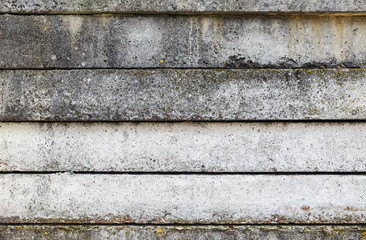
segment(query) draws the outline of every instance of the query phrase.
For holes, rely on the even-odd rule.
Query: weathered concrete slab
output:
[[[354,11],[359,12],[366,11],[366,2],[363,0],[321,0],[317,1],[307,0],[303,1],[289,0],[273,0],[269,1],[265,0],[256,1],[252,0],[242,0],[238,1],[234,0],[182,0],[184,1],[172,0],[155,1],[153,0],[126,0],[122,1],[116,0],[96,0],[92,1],[88,0],[55,0],[51,1],[47,0],[2,0],[0,3],[0,12],[13,12],[17,13],[32,12],[41,13],[74,12],[80,13],[91,12],[131,12],[135,13],[152,12],[156,13],[165,12],[171,13],[188,12],[208,12],[212,13],[219,12],[311,12],[344,12]]]
[[[358,175],[216,175],[113,175],[66,174],[6,174],[0,175],[1,196],[0,194],[0,223],[55,223],[59,222],[70,223],[206,223],[228,224],[251,223],[364,223],[366,212],[365,196],[366,192],[366,176]]]
[[[55,123],[40,124],[36,123],[1,123],[0,128],[0,171],[94,171],[183,172],[307,172],[339,172],[366,171],[366,123],[360,123],[177,123],[144,123],[140,124],[122,123],[88,123],[84,124],[72,123],[63,124]]]
[[[366,42],[363,38],[366,34],[366,17],[294,16],[172,16],[151,15],[141,16],[107,15],[35,15],[0,15],[0,68],[164,68],[301,68],[358,67],[366,67]]]
[[[91,240],[108,239],[112,240],[127,239],[168,239],[182,240],[191,239],[221,239],[219,240],[232,239],[244,240],[251,239],[256,240],[269,239],[273,240],[292,239],[309,240],[307,239],[319,240],[323,239],[336,240],[363,239],[366,234],[366,227],[362,226],[266,226],[163,226],[133,226],[129,225],[115,226],[76,226],[78,225],[65,226],[37,225],[39,226],[20,225],[12,226],[10,225],[0,226],[0,239],[38,239],[42,240],[55,239],[87,239]]]
[[[0,71],[0,121],[104,121],[199,120],[294,120],[319,119],[326,120],[339,119],[343,120],[366,119],[366,89],[365,85],[366,73],[364,69],[351,69],[341,70],[334,69],[330,70],[75,70],[53,71]]]

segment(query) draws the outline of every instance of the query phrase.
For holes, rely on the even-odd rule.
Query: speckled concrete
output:
[[[1,194],[0,199],[0,222],[5,223],[13,222],[48,223],[66,222],[71,223],[214,223],[220,224],[269,223],[364,223],[366,212],[365,196],[366,192],[366,176],[360,175],[179,175],[112,175],[78,174],[8,174],[0,175]]]
[[[113,171],[144,172],[229,172],[341,172],[366,171],[366,123],[360,123],[142,123],[138,124],[128,123],[44,123],[0,123],[0,171],[101,171],[108,172]]]
[[[336,240],[363,239],[366,234],[366,227],[360,226],[267,226],[178,226],[135,226],[131,225],[113,226],[79,226],[75,225],[67,226],[55,226],[45,225],[39,226],[18,225],[14,226],[0,226],[0,239],[35,239],[39,240],[60,239],[79,239],[98,240],[102,239],[117,240],[123,239],[134,240],[148,239],[183,240],[191,239],[200,240],[210,239],[221,240],[230,240],[234,239],[241,240],[264,240],[262,239],[277,240],[295,239],[304,240],[321,240],[325,239],[330,240]]]
[[[141,16],[105,15],[0,15],[0,68],[164,68],[318,68],[341,67],[366,67],[366,42],[363,38],[366,34],[366,17],[306,16],[208,16],[181,16],[147,15]]]
[[[365,86],[366,72],[362,69],[348,69],[342,70],[329,70],[76,70],[54,71],[0,71],[0,121],[109,121],[200,120],[306,120],[310,119],[334,120],[349,120],[366,119],[366,90]]]
[[[107,1],[103,0],[55,0],[51,1],[47,0],[2,0],[0,3],[0,12],[35,12],[37,13],[42,12],[49,13],[66,12],[70,13],[77,12],[81,13],[92,12],[128,12],[139,13],[152,12],[157,13],[166,12],[170,13],[191,12],[197,12],[195,13],[206,12],[212,13],[219,12],[304,12],[361,12],[366,11],[366,4],[365,0],[320,0],[316,1],[310,0],[252,0],[163,0],[155,1],[157,0],[111,0]]]
[[[366,175],[351,172],[365,172],[366,166],[366,108],[365,70],[366,64],[366,0],[206,0],[52,0],[1,0],[0,5],[0,119],[0,239],[305,239],[366,239]],[[302,120],[288,123],[276,120]],[[266,119],[272,122],[247,122]],[[211,123],[186,121],[216,121]],[[328,120],[324,122],[310,122],[314,120]],[[24,123],[18,121],[38,121]]]

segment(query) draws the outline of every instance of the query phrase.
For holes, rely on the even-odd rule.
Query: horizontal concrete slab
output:
[[[363,38],[366,34],[366,17],[295,16],[172,16],[150,15],[140,16],[103,15],[0,15],[0,68],[162,68],[299,68],[366,67],[366,42]]]
[[[108,239],[112,240],[127,239],[173,239],[177,240],[196,239],[216,239],[214,240],[231,239],[244,240],[251,239],[255,240],[270,239],[276,240],[289,239],[298,239],[302,240],[315,239],[332,239],[336,240],[363,239],[366,231],[366,227],[362,226],[266,226],[163,226],[134,226],[130,225],[114,226],[80,226],[74,225],[66,226],[38,225],[34,226],[24,225],[6,225],[0,227],[0,239],[38,239],[42,240],[55,239],[87,239],[91,240]]]
[[[299,1],[293,0],[273,0],[269,1],[265,0],[256,1],[252,0],[248,1],[244,0],[239,1],[235,0],[183,0],[179,1],[175,0],[164,0],[160,1],[148,0],[127,0],[123,1],[115,0],[96,0],[92,1],[88,0],[55,0],[51,1],[47,0],[2,0],[0,3],[0,12],[13,12],[17,13],[32,12],[38,13],[41,12],[52,13],[65,12],[69,13],[102,12],[131,12],[135,13],[154,12],[167,12],[171,13],[188,12],[208,12],[212,13],[219,12],[311,12],[322,12],[355,11],[357,12],[366,11],[366,4],[365,0],[319,0],[315,2],[310,0]]]
[[[1,194],[0,199],[0,223],[7,223],[139,223],[213,223],[222,224],[269,223],[364,223],[366,211],[365,199],[366,189],[366,176],[358,175],[216,175],[112,175],[74,174],[65,173],[61,174],[6,174],[0,175]]]
[[[361,123],[176,123],[144,123],[140,124],[122,123],[88,123],[84,124],[72,123],[63,124],[55,123],[1,123],[0,128],[0,171],[80,171],[175,172],[317,172],[339,172],[366,171],[366,123]]]
[[[166,70],[86,70],[22,71],[0,71],[0,121],[129,121],[204,120],[305,120],[310,119],[333,120],[343,120],[366,119],[366,89],[365,85],[366,73],[364,69],[294,70]]]

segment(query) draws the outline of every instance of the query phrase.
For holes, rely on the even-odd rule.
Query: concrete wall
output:
[[[366,172],[366,159],[362,156],[366,155],[366,123],[345,123],[341,122],[333,123],[324,122],[310,123],[190,123],[180,123],[6,123],[0,124],[0,155],[1,163],[0,168],[2,172],[25,171],[35,172],[40,171],[68,171],[82,172],[86,171],[107,172],[111,171],[122,172],[208,172],[212,173],[237,172],[357,172]]]
[[[366,116],[366,73],[364,69],[290,70],[180,70],[164,69],[148,70],[86,70],[44,71],[0,71],[0,96],[2,100],[0,107],[0,120],[7,121],[143,121],[167,121],[224,120],[228,121],[241,120],[363,120]]]
[[[270,1],[207,1],[141,0],[137,1],[97,0],[2,0],[0,7],[0,239],[366,239],[366,205],[366,89],[365,85],[366,41],[365,0],[309,1],[274,0]]]
[[[365,0],[317,0],[319,1],[307,0],[300,1],[292,0],[243,0],[239,1],[235,0],[186,0],[182,1],[176,0],[128,0],[124,1],[114,0],[55,0],[51,1],[45,0],[3,0],[0,4],[0,8],[1,12],[23,13],[83,13],[106,12],[117,13],[115,12],[130,13],[173,13],[175,14],[191,12],[200,13],[220,13],[224,12],[235,13],[289,12],[362,12],[366,11],[366,4]]]
[[[176,226],[135,226],[131,225],[107,226],[77,226],[73,225],[69,226],[61,225],[36,225],[34,226],[24,225],[22,226],[0,226],[0,238],[5,239],[39,239],[43,240],[56,239],[93,239],[91,240],[106,239],[116,240],[125,239],[133,240],[148,239],[162,239],[166,240],[175,239],[179,240],[194,239],[233,239],[244,240],[251,239],[255,240],[270,239],[298,239],[303,240],[314,239],[318,240],[323,239],[341,240],[356,239],[364,239],[366,228],[357,226],[343,227],[345,226],[279,226],[281,227],[267,225],[263,226],[185,226],[178,225]]]
[[[3,47],[0,56],[0,67],[5,68],[47,69],[52,68],[302,68],[357,67],[364,67],[366,60],[366,45],[364,38],[366,31],[366,20],[363,16],[357,17],[344,16],[282,15],[271,16],[249,15],[240,16],[232,15],[217,16],[187,15],[183,16],[171,15],[45,15],[22,15],[0,15],[0,43]]]
[[[364,198],[366,187],[366,176],[323,176],[309,175],[305,176],[247,175],[195,175],[123,174],[112,175],[104,174],[86,174],[60,173],[56,174],[40,174],[18,175],[10,174],[2,175],[0,179],[3,191],[0,201],[9,203],[0,207],[1,214],[0,223],[14,222],[35,223],[91,223],[96,222],[111,223],[190,224],[235,224],[318,223],[336,224],[341,223],[359,223],[364,221],[364,214],[366,210]]]

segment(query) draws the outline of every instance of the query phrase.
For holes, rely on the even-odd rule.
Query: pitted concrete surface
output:
[[[215,120],[364,120],[366,113],[366,105],[365,70],[361,69],[328,70],[82,70],[28,71],[0,71],[0,121],[144,121]]]
[[[366,17],[304,16],[198,16],[177,16],[149,15],[143,16],[105,15],[11,15],[0,15],[0,68],[25,69],[44,68],[256,68],[326,68],[365,67],[366,59],[366,42],[363,38],[366,34]]]
[[[159,13],[164,12],[168,13],[193,12],[195,13],[206,12],[212,13],[221,12],[286,12],[361,12],[366,11],[366,0],[320,0],[316,1],[310,0],[252,0],[158,0],[160,1],[152,0],[94,0],[55,0],[51,1],[47,0],[2,0],[0,3],[0,12],[5,12],[22,13],[27,12],[58,13],[62,12],[73,13],[116,12],[121,12],[144,13],[148,12]]]
[[[365,72],[366,62],[366,0],[182,0],[0,0],[0,122],[0,194],[0,239],[335,239],[365,239],[366,193],[366,136],[365,132],[366,106]]]
[[[24,225],[6,226],[0,226],[0,239],[38,239],[42,240],[57,239],[82,239],[97,240],[104,239],[115,240],[126,239],[130,240],[151,239],[164,239],[169,240],[173,239],[178,240],[195,239],[202,240],[206,239],[223,240],[233,240],[231,239],[245,240],[249,239],[256,240],[261,240],[265,239],[276,240],[292,239],[309,240],[309,239],[320,240],[324,239],[335,240],[364,239],[366,228],[361,226],[268,226],[178,226],[135,226],[131,225],[113,226],[80,226],[76,225],[62,226],[52,226],[48,225],[34,226]]]
[[[278,223],[364,223],[366,211],[365,197],[366,191],[366,176],[360,175],[227,175],[107,175],[61,173],[57,174],[6,174],[0,175],[0,185],[2,189],[0,197],[0,222],[5,223],[13,222],[20,223],[131,223],[184,223],[188,224],[201,223],[231,224]]]
[[[142,123],[138,124],[128,123],[19,123],[0,123],[0,171],[86,171],[97,172],[102,171],[107,173],[111,171],[144,172],[287,172],[341,172],[366,171],[366,124],[362,123]]]

